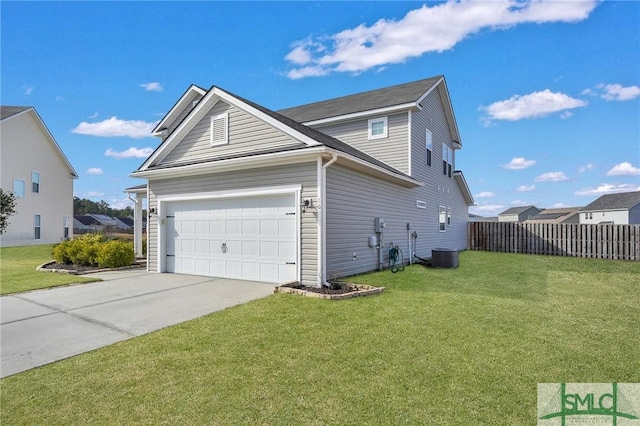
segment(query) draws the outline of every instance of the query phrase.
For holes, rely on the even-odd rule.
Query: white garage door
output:
[[[170,272],[280,283],[292,281],[297,278],[297,231],[297,223],[295,213],[295,197],[292,193],[281,195],[259,196],[241,198],[171,202],[167,205],[166,221],[166,271]]]

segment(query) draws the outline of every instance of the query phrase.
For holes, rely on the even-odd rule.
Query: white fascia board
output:
[[[68,169],[73,179],[78,179],[79,176],[62,150],[44,122],[38,113],[35,109],[32,107],[22,112],[9,117],[10,118],[16,117],[28,112],[33,112],[38,123],[49,138],[52,143],[54,147],[57,151],[61,159]]]
[[[283,132],[309,146],[323,146],[319,142],[301,133],[244,102],[221,89],[214,86],[208,91],[204,97],[167,139],[151,155],[140,167],[137,171],[144,171],[151,165],[160,160],[179,142],[184,135],[194,127],[197,121],[221,99],[227,103],[235,106]]]
[[[468,206],[476,205],[472,195],[465,178],[461,171],[454,171],[453,175],[461,190],[466,201]]]
[[[444,81],[444,77],[441,77],[438,81],[429,88],[416,102],[419,104],[434,90],[439,86],[439,84],[443,82]]]
[[[136,178],[159,179],[195,175],[209,173],[218,173],[241,169],[247,169],[264,167],[296,163],[306,160],[308,156],[308,161],[315,161],[316,157],[324,151],[324,147],[316,147],[308,149],[291,151],[256,155],[247,157],[211,161],[194,164],[150,170],[139,170],[130,174],[129,177]]]
[[[226,102],[235,106],[254,116],[284,133],[304,143],[309,146],[318,146],[323,144],[305,135],[286,125],[280,121],[233,96],[221,89],[216,87],[213,89],[217,92],[218,96]]]
[[[415,108],[420,109],[422,108],[415,102],[410,103],[402,104],[388,107],[364,111],[316,120],[302,123],[307,126],[312,126],[345,121],[371,116],[376,116],[388,114]]]
[[[443,77],[437,84],[439,88],[439,92],[445,111],[445,115],[447,119],[452,139],[461,149],[462,147],[461,138],[457,124],[447,85]],[[440,84],[442,85],[440,88]]]
[[[192,96],[191,96],[194,92],[202,96],[206,95],[206,91],[197,86],[192,84],[185,92],[169,111],[156,126],[151,133],[155,136],[160,136],[160,129],[167,126],[165,125],[169,120],[170,122],[169,118],[176,119],[173,117],[178,115],[180,111],[182,111],[188,102],[192,102]]]

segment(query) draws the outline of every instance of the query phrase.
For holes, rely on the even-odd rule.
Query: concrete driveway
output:
[[[274,289],[273,284],[177,274],[152,274],[139,270],[128,270],[92,274],[104,281],[93,283],[48,289],[0,297],[0,377],[4,377],[75,355],[141,335],[272,294]]]

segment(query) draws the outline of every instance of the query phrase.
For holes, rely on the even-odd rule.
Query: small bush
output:
[[[53,254],[54,258],[58,263],[65,264],[72,264],[86,266],[98,266],[98,254],[100,250],[100,246],[106,242],[106,236],[99,234],[86,234],[75,239],[62,242],[53,248]]]
[[[100,244],[97,256],[97,263],[100,268],[112,268],[131,265],[135,259],[134,247],[132,242],[120,240],[113,240]]]

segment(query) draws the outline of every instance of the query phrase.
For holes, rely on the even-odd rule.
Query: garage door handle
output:
[[[297,263],[295,262],[286,262],[287,265],[294,265]]]
[[[227,242],[223,243],[221,247],[222,253],[227,253],[227,247],[226,243]]]

